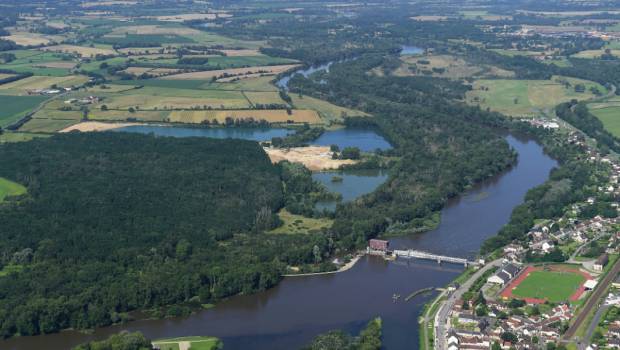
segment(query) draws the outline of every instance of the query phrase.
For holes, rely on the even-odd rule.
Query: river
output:
[[[423,306],[432,296],[423,294],[406,303],[403,297],[420,288],[445,286],[462,271],[462,266],[446,264],[438,266],[435,262],[405,261],[387,262],[377,257],[364,257],[348,272],[330,275],[285,278],[277,287],[255,295],[234,297],[221,302],[213,309],[201,311],[186,318],[135,321],[126,325],[101,328],[89,334],[70,331],[44,336],[15,338],[0,342],[0,349],[17,350],[47,349],[52,350],[66,349],[88,340],[104,338],[121,330],[140,331],[152,339],[175,336],[208,335],[222,337],[226,349],[256,349],[261,350],[296,349],[307,343],[319,333],[338,328],[357,333],[372,317],[381,316],[384,322],[384,348],[389,350],[418,348],[418,317]],[[522,202],[527,190],[544,182],[557,162],[545,155],[540,146],[531,140],[521,140],[508,135],[507,140],[519,153],[518,163],[509,170],[470,190],[460,198],[450,201],[442,212],[441,223],[437,229],[426,233],[392,239],[392,246],[427,250],[432,252],[460,256],[472,256],[484,239],[493,235],[507,222],[513,208]],[[394,292],[403,296],[398,302],[392,302]]]

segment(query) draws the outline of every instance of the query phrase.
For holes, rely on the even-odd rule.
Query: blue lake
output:
[[[354,170],[356,171],[336,172],[325,172],[315,173],[312,175],[313,179],[323,184],[332,192],[340,193],[342,196],[342,202],[349,202],[365,194],[373,192],[379,186],[387,180],[388,176],[387,171],[373,170]],[[326,209],[332,211],[336,209],[337,201],[325,201],[317,203],[316,209],[321,210]],[[339,177],[343,181],[333,181],[334,177]]]
[[[193,128],[175,127],[151,125],[139,125],[120,128],[113,131],[122,132],[129,132],[147,134],[153,134],[159,136],[184,137],[206,137],[224,139],[228,138],[241,139],[256,141],[269,141],[274,137],[283,137],[294,132],[294,130],[282,128]]]
[[[329,131],[325,131],[319,138],[311,142],[314,145],[328,146],[336,144],[342,149],[346,147],[357,147],[364,152],[371,152],[377,149],[384,150],[392,148],[389,142],[383,137],[372,130],[366,129],[348,128]]]

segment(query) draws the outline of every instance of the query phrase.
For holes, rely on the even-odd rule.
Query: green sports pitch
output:
[[[558,302],[567,301],[578,289],[585,281],[585,277],[577,273],[566,271],[533,271],[511,292],[515,297],[526,298],[546,299],[551,302]]]

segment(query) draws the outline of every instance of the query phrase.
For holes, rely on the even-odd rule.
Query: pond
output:
[[[382,136],[370,129],[350,128],[342,128],[344,129],[330,130],[326,131],[317,139],[311,142],[311,144],[325,146],[337,145],[341,150],[346,147],[357,147],[364,152],[372,152],[378,149],[385,150],[392,148],[391,144]]]
[[[379,170],[354,170],[342,172],[319,172],[312,175],[313,179],[323,184],[332,192],[340,193],[342,196],[342,202],[345,203],[353,200],[365,194],[373,192],[379,186],[387,180],[388,176],[387,172]],[[323,201],[316,204],[319,211],[325,209],[331,211],[336,209],[337,201]],[[339,181],[333,181],[336,177]]]
[[[294,130],[282,128],[244,128],[242,127],[228,128],[223,127],[219,128],[197,128],[177,127],[153,125],[135,125],[116,129],[113,131],[122,132],[129,132],[147,134],[153,134],[157,136],[188,137],[206,137],[224,139],[228,138],[241,139],[256,141],[269,141],[274,137],[282,137],[294,133]]]
[[[334,329],[342,329],[355,334],[373,317],[380,316],[383,320],[383,348],[389,350],[411,349],[418,346],[418,318],[424,305],[433,296],[424,294],[406,302],[401,298],[396,302],[391,301],[394,293],[404,296],[421,288],[445,286],[462,271],[462,266],[419,261],[399,260],[387,262],[379,258],[367,257],[362,259],[349,271],[337,274],[306,277],[287,277],[276,287],[258,294],[233,297],[219,303],[215,308],[198,312],[188,317],[159,320],[143,320],[117,326],[100,328],[89,334],[71,331],[42,336],[16,338],[0,341],[0,348],[10,350],[27,350],[36,349],[63,350],[87,340],[102,339],[121,330],[140,331],[152,339],[177,336],[208,335],[222,337],[227,350],[247,349],[260,350],[281,350],[299,349],[319,333]],[[548,177],[550,170],[558,164],[546,155],[537,143],[509,136],[507,140],[519,154],[518,163],[504,173],[477,186],[458,199],[451,200],[441,213],[441,222],[438,228],[429,232],[391,239],[391,246],[425,250],[457,256],[471,256],[485,239],[495,234],[507,222],[514,207],[521,203],[528,189],[543,183]]]

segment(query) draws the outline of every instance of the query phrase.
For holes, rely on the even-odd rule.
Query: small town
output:
[[[581,133],[572,131],[565,134],[566,142],[582,147],[589,163],[599,164],[605,176],[593,195],[584,202],[571,204],[559,219],[539,221],[527,234],[527,242],[514,242],[505,246],[487,261],[481,260],[466,271],[464,283],[455,282],[443,291],[432,304],[434,318],[423,321],[434,334],[434,348],[446,350],[471,349],[616,349],[620,348],[620,282],[618,256],[618,245],[620,238],[617,215],[618,202],[611,203],[612,212],[590,217],[584,212],[595,206],[599,198],[617,198],[620,194],[620,162],[609,156],[604,156],[591,147]],[[558,130],[560,124],[553,120],[531,119],[529,123],[541,128]],[[580,339],[591,339],[590,344]]]

